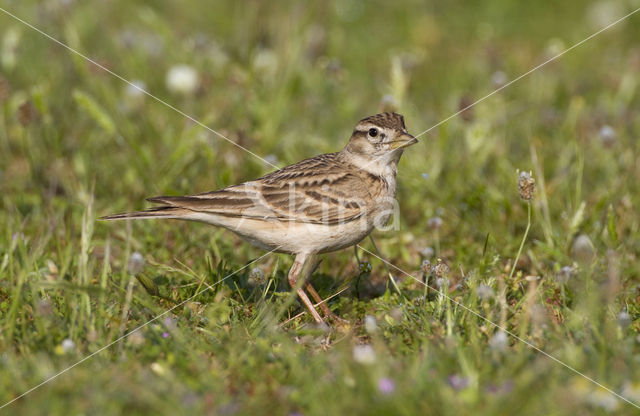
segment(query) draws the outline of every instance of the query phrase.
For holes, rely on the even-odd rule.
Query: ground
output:
[[[0,7],[96,61],[92,63],[0,11],[0,406],[62,371],[71,368],[2,409],[6,414],[332,414],[535,415],[636,414],[640,401],[640,219],[637,214],[640,203],[640,94],[640,12],[433,129],[436,124],[637,8],[639,1],[438,1],[220,2],[51,0],[46,2],[0,0]],[[398,212],[390,229],[372,234],[385,266],[368,238],[359,248],[326,255],[312,280],[333,311],[351,323],[328,331],[315,326],[285,283],[291,257],[254,249],[228,232],[199,224],[170,221],[106,223],[95,221],[98,216],[147,207],[144,197],[204,192],[269,173],[270,165],[218,136],[223,136],[278,166],[343,147],[358,119],[389,108],[404,114],[410,133],[427,132],[404,155],[399,168]],[[537,186],[530,203],[518,195],[519,172],[530,172]],[[149,91],[155,98],[142,94],[115,74]]]

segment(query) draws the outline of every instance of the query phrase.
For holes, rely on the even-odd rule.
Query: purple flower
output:
[[[466,378],[456,374],[454,374],[448,377],[448,383],[454,390],[458,391],[464,389],[469,386],[469,380]]]
[[[176,320],[171,318],[170,316],[167,316],[164,321],[164,325],[167,330],[172,331],[176,328]]]
[[[499,385],[492,384],[488,385],[486,389],[488,393],[497,395],[510,393],[513,389],[514,385],[513,381],[509,380]]]
[[[392,379],[386,378],[381,378],[378,382],[378,388],[380,392],[384,395],[389,395],[393,393],[395,389],[395,384]]]
[[[164,338],[168,338],[170,336],[169,332],[163,332],[162,337]]]

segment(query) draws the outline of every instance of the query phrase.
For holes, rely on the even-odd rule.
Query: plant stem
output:
[[[518,252],[516,256],[510,272],[508,281],[510,281],[513,275],[520,256],[522,252],[524,244],[527,238],[531,225],[531,201],[527,201],[528,215],[528,220],[526,229],[520,244]]]

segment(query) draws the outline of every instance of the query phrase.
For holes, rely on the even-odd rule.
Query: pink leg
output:
[[[288,275],[288,280],[292,288],[296,290],[298,295],[309,311],[317,323],[322,323],[324,322],[302,288],[302,287],[296,289],[298,280],[309,257],[309,255],[304,253],[296,254],[296,257]]]

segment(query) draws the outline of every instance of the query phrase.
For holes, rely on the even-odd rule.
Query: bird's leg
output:
[[[328,306],[320,296],[313,286],[311,285],[310,280],[311,275],[313,274],[321,262],[322,258],[315,256],[309,260],[309,266],[304,276],[305,285],[307,290],[320,308],[324,314],[325,318],[332,318],[335,316],[328,307]]]
[[[322,311],[325,318],[333,320],[343,322],[341,321],[347,322],[333,313],[324,300],[320,296],[314,288],[310,283],[306,283],[306,289],[311,295],[317,303],[317,307],[318,305]]]
[[[323,323],[324,321],[318,313],[302,288],[303,287],[297,287],[298,279],[303,271],[305,264],[308,262],[309,254],[301,253],[296,255],[294,262],[288,274],[288,280],[291,286],[296,292],[311,314],[317,323]]]
[[[310,276],[316,269],[322,260],[321,258],[314,259],[312,261],[312,267],[309,267],[307,273],[304,277],[306,282],[306,288],[307,290],[320,308],[325,318],[330,319],[336,322],[347,322],[333,313],[326,303],[311,284],[309,280]]]

